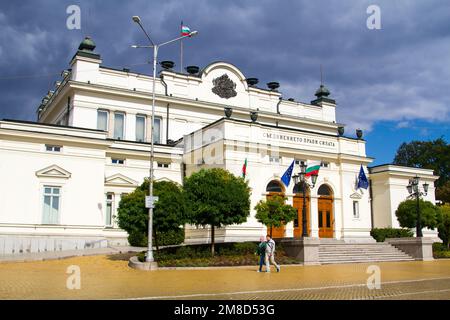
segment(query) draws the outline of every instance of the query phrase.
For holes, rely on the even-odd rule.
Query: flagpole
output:
[[[183,39],[181,39],[180,44],[180,73],[183,73]],[[181,21],[180,32],[180,34],[182,34],[183,22],[184,21]]]

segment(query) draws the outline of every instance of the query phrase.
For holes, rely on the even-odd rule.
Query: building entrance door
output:
[[[297,238],[301,238],[303,233],[303,217],[302,213],[303,207],[303,198],[302,196],[297,194],[293,199],[293,207],[297,209],[298,214],[296,218],[294,220],[294,237]],[[309,220],[310,212],[310,198],[308,195],[306,198],[306,213],[307,229],[308,237],[310,234],[310,218]]]
[[[331,193],[331,189],[324,185],[319,188],[318,195],[319,193],[318,206],[318,220],[319,234],[319,238],[334,238],[334,228],[335,220],[334,222],[333,201],[333,197]]]

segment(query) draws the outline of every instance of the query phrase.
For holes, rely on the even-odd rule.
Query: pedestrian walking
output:
[[[275,241],[270,237],[272,236],[268,235],[266,237],[267,241],[266,252],[265,260],[266,268],[266,272],[270,272],[270,263],[272,263],[276,268],[277,272],[280,272],[280,266],[276,263],[274,259],[275,253]]]
[[[257,272],[262,272],[262,267],[265,263],[266,251],[267,244],[266,240],[264,236],[261,236],[260,238],[260,242],[258,245],[256,252],[259,256],[259,270],[258,268]]]

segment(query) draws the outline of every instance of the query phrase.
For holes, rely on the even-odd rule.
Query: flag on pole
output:
[[[246,157],[244,164],[242,168],[242,177],[245,179],[247,171],[247,159]]]
[[[295,159],[285,172],[281,178],[282,182],[284,183],[286,187],[288,187],[290,183],[293,170],[295,161]]]
[[[182,36],[186,36],[190,35],[191,31],[189,27],[184,25],[183,24],[182,22],[181,27],[181,34]]]
[[[321,166],[321,162],[319,161],[308,161],[308,162],[306,170],[306,177],[309,177],[314,174],[319,174],[319,171]]]
[[[358,179],[358,183],[357,188],[360,189],[360,188],[364,189],[368,189],[369,185],[369,182],[366,176],[362,165],[361,165],[359,174]]]

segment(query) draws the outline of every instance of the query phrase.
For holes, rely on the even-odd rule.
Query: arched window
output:
[[[295,194],[299,193],[303,193],[303,186],[304,182],[299,182],[298,184],[294,185],[293,192]],[[306,189],[305,189],[307,196],[309,193],[309,189],[308,185],[306,185]]]
[[[332,191],[330,187],[324,184],[325,185],[321,185],[318,190],[318,195],[321,196],[332,196]]]
[[[280,182],[276,181],[277,180],[272,180],[267,186],[266,188],[266,192],[276,192],[283,193],[284,191],[282,186],[281,186]]]

